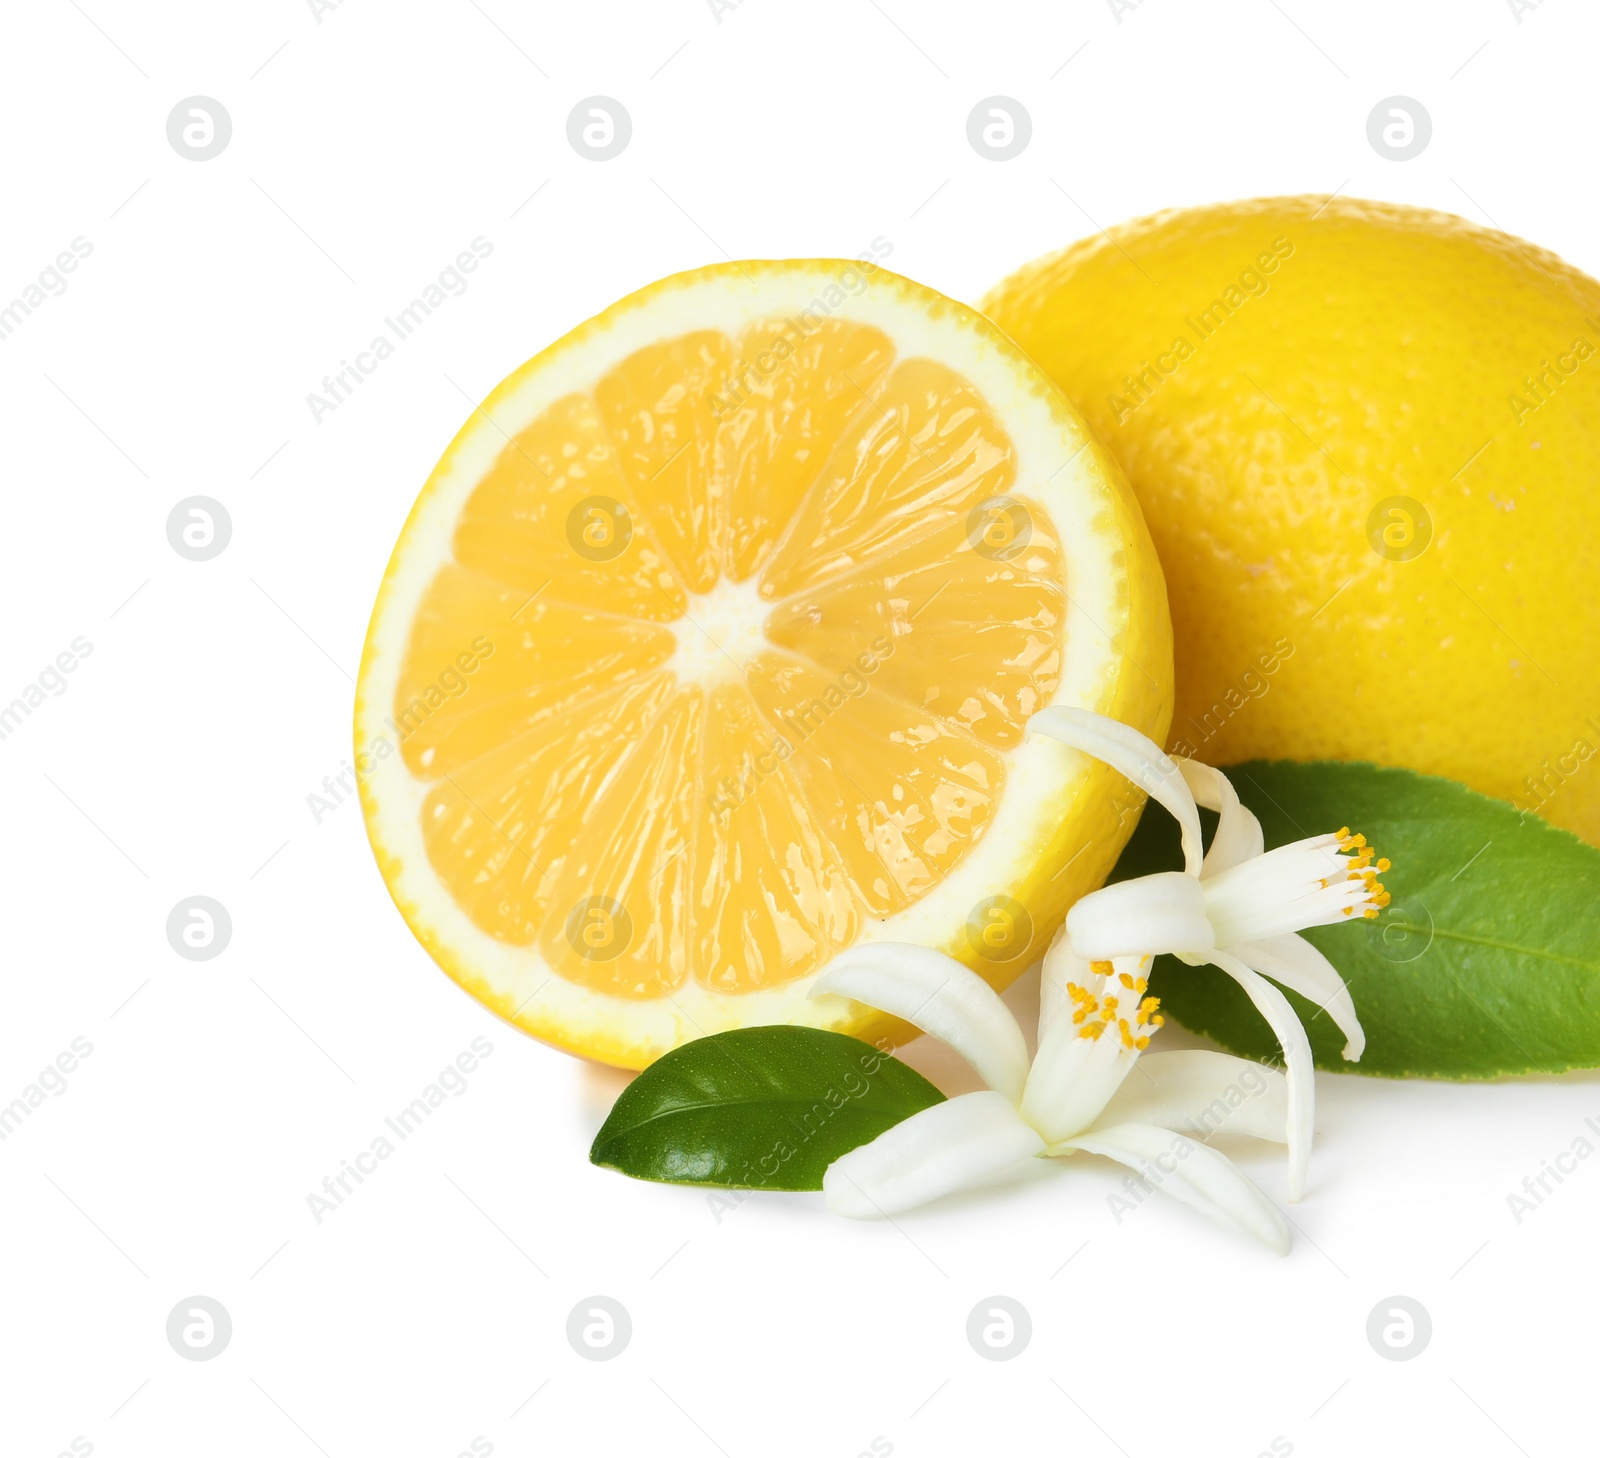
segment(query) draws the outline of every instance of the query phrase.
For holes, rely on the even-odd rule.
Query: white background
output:
[[[1600,273],[1592,194],[1598,14],[1578,0],[1370,3],[1146,0],[1119,18],[1105,0],[960,6],[897,0],[749,0],[717,19],[704,0],[574,5],[350,0],[317,19],[305,0],[231,4],[40,0],[4,20],[2,304],[81,235],[94,252],[0,347],[4,428],[0,699],[8,701],[80,634],[94,652],[0,747],[6,954],[0,992],[0,1103],[81,1036],[94,1052],[0,1147],[0,1452],[49,1458],[80,1438],[98,1454],[452,1457],[480,1438],[502,1454],[839,1455],[882,1453],[1260,1454],[1569,1453],[1587,1424],[1600,1158],[1585,1163],[1518,1225],[1505,1197],[1600,1118],[1600,1087],[1586,1075],[1476,1087],[1320,1078],[1320,1141],[1292,1255],[1278,1261],[1155,1199],[1118,1225],[1106,1209],[1119,1174],[1085,1159],[1023,1189],[948,1203],[882,1226],[833,1221],[815,1196],[755,1195],[717,1220],[703,1191],[638,1185],[586,1164],[587,1145],[621,1083],[499,1025],[435,969],[388,902],[352,802],[315,822],[306,800],[348,757],[353,674],[381,569],[412,498],[469,407],[528,354],[653,277],[724,257],[851,255],[886,237],[891,267],[969,301],[1016,264],[1116,220],[1167,206],[1297,190],[1402,199],[1496,223]],[[315,422],[305,398],[478,235],[494,249],[470,282],[336,411]],[[319,1226],[306,1199],[478,1035],[495,1049],[456,1097]],[[564,1338],[567,1311],[595,1292],[627,1306],[635,1334],[616,1361],[580,1361]],[[1000,92],[1027,106],[1034,140],[1015,162],[980,160],[964,135],[973,103]],[[1034,1337],[1013,1362],[980,1361],[964,1337],[973,1304],[999,1292],[1029,1309]],[[173,1304],[199,1292],[227,1307],[234,1336],[215,1361],[181,1361],[163,1334]],[[594,92],[623,102],[635,134],[616,161],[584,161],[566,142],[567,112]],[[1368,146],[1367,112],[1396,92],[1422,100],[1435,124],[1429,149],[1401,165]],[[232,944],[213,962],[180,960],[163,931],[170,908],[195,892],[232,913]],[[235,535],[215,561],[186,562],[166,542],[167,512],[196,493],[225,503]],[[1434,1337],[1415,1361],[1381,1361],[1364,1335],[1369,1310],[1398,1292],[1427,1307]],[[232,143],[204,164],[177,156],[164,131],[169,110],[198,92],[228,108]],[[1247,1169],[1281,1198],[1282,1157],[1244,1155]]]

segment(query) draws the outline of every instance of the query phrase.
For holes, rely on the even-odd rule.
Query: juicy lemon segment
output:
[[[749,991],[804,975],[838,949],[854,943],[861,926],[860,900],[842,863],[823,834],[801,784],[780,759],[775,770],[762,777],[756,756],[777,757],[775,732],[743,685],[729,682],[713,688],[702,783],[707,788],[696,858],[694,918],[698,935],[696,975],[705,986],[727,992]],[[751,906],[763,907],[764,914],[750,916]]]
[[[1083,704],[1160,733],[1170,710],[1170,640],[1151,548],[1123,483],[1065,404],[996,330],[938,295],[882,273],[847,308],[801,307],[842,264],[755,264],[703,270],[637,294],[523,367],[476,414],[436,470],[397,546],[370,629],[357,705],[357,748],[370,835],[392,893],[428,949],[469,990],[529,1031],[576,1051],[637,1067],[687,1038],[726,1027],[787,1020],[860,1031],[867,1017],[850,1003],[807,1001],[805,985],[829,958],[867,935],[944,944],[1003,986],[1041,952],[1066,906],[1109,870],[1132,817],[1105,826],[1107,775],[1052,741],[1022,742],[1027,716],[1056,701]],[[1017,931],[1001,957],[967,926],[990,926],[1001,901]]]
[[[454,534],[454,556],[461,564],[498,583],[548,595],[553,600],[618,612],[630,617],[664,621],[680,616],[685,604],[685,586],[669,566],[665,550],[637,511],[619,519],[612,503],[630,499],[621,460],[594,401],[575,394],[554,404],[506,446],[467,502]]]
[[[877,667],[876,687],[896,697],[917,704],[1000,749],[1020,744],[1026,719],[1049,702],[1059,682],[1066,603],[1061,553],[1044,512],[1017,498],[1028,515],[1029,539],[1018,542],[1009,518],[1003,518],[1007,550],[1001,557],[972,550],[964,522],[943,528],[938,535],[883,554],[868,565],[774,606],[764,625],[767,638],[834,672],[856,665],[849,652],[853,636],[864,633],[895,646]]]
[[[880,391],[855,413],[797,511],[787,537],[763,576],[762,595],[773,601],[815,585],[928,530],[931,525],[953,517],[963,521],[972,508],[1005,492],[1016,475],[1010,440],[977,390],[955,370],[929,359],[909,359],[894,367]]]
[[[795,344],[795,327],[781,319],[753,323],[740,337],[733,388],[713,402],[723,420],[718,435],[717,470],[727,497],[728,525],[722,553],[723,570],[730,578],[742,581],[762,565],[818,475],[821,464],[866,401],[876,395],[895,355],[892,343],[880,329],[832,319]]]

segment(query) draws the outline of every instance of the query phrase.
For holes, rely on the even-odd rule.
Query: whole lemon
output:
[[[1600,283],[1532,245],[1450,215],[1376,202],[1298,196],[1171,211],[1125,224],[1025,266],[993,290],[982,306],[1059,384],[1125,468],[1143,508],[1167,577],[1176,639],[1177,701],[1169,747],[1219,765],[1253,757],[1368,759],[1452,777],[1600,842],[1600,563]]]

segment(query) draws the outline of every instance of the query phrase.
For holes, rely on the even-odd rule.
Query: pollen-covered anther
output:
[[[1099,976],[1111,976],[1114,971],[1113,963],[1108,960],[1096,960],[1089,963],[1090,971]]]
[[[1160,1004],[1160,999],[1154,996],[1150,996],[1143,999],[1136,1013],[1136,1022],[1141,1025],[1151,1022],[1153,1014]],[[1158,1019],[1156,1025],[1160,1025]]]

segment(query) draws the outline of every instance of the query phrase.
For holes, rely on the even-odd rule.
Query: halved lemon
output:
[[[462,427],[415,502],[380,588],[363,656],[355,713],[357,764],[369,837],[392,898],[428,952],[465,990],[529,1033],[579,1054],[635,1069],[699,1035],[754,1024],[802,1023],[891,1040],[907,1030],[851,1002],[806,997],[813,975],[839,950],[866,939],[905,939],[951,951],[1003,987],[1041,953],[1069,904],[1104,878],[1133,824],[1138,804],[1115,774],[1046,737],[1023,741],[1026,718],[1052,703],[1097,709],[1163,740],[1172,705],[1171,639],[1163,579],[1139,510],[1120,472],[1067,401],[1000,331],[971,309],[872,265],[826,260],[721,264],[656,282],[573,331],[508,377]]]

